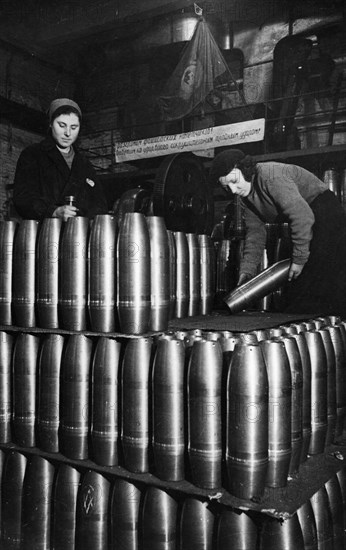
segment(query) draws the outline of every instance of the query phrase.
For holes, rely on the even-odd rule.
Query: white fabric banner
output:
[[[265,123],[265,118],[246,121],[238,123],[219,126],[197,130],[180,134],[167,135],[142,139],[134,141],[115,143],[115,158],[116,162],[124,162],[146,158],[173,154],[190,151],[198,151],[211,149],[218,147],[232,146],[237,144],[260,141],[264,139]]]

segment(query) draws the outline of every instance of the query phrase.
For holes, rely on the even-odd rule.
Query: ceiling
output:
[[[171,14],[186,12],[195,13],[195,3],[190,0],[0,0],[0,31],[1,41],[26,51],[45,60],[63,67],[68,70],[78,70],[78,64],[82,56],[89,55],[104,45],[111,45],[116,47],[117,43],[131,40],[148,30],[154,21]],[[284,0],[273,2],[273,0],[197,0],[197,5],[203,9],[203,15],[225,21],[245,20],[256,21],[260,25],[269,17],[288,13],[294,16],[294,10],[299,10],[300,15],[305,10],[319,12],[326,10],[330,12],[344,5],[342,0],[303,0]]]
[[[130,39],[139,35],[149,28],[153,20],[168,14],[184,10],[194,12],[194,4],[189,0],[90,0],[16,0],[2,0],[0,4],[0,34],[2,42],[24,50],[47,61],[72,69],[76,68],[76,61],[80,55],[102,45]]]

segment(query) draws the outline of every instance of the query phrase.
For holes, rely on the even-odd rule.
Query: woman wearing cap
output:
[[[266,229],[265,224],[285,221],[289,223],[291,242],[291,262],[287,287],[284,292],[284,311],[295,313],[312,313],[346,315],[346,218],[337,197],[329,190],[327,185],[310,172],[299,166],[275,162],[256,163],[250,155],[246,155],[239,149],[223,151],[215,157],[211,170],[211,181],[222,185],[224,189],[240,196],[244,206],[246,231],[244,251],[240,264],[240,272],[238,284],[242,284],[251,278],[256,274],[266,242]]]
[[[70,217],[78,215],[89,217],[107,212],[107,203],[100,183],[90,162],[81,155],[74,145],[79,134],[82,115],[80,108],[77,103],[67,98],[60,98],[52,101],[49,110],[49,133],[46,139],[23,150],[18,160],[15,176],[13,197],[15,206],[20,216],[29,219],[42,219],[46,217],[59,217],[66,221]],[[69,205],[66,200],[67,196],[75,196],[75,205]]]

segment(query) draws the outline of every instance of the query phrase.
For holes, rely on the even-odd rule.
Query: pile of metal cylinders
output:
[[[284,487],[308,456],[323,453],[326,447],[340,438],[344,429],[346,410],[346,323],[335,316],[265,330],[238,334],[200,330],[167,332],[163,335],[119,338],[78,333],[66,335],[0,331],[0,444],[14,443],[24,448],[36,447],[46,452],[61,453],[68,458],[79,460],[90,459],[102,466],[122,466],[131,472],[142,473],[150,472],[165,481],[187,480],[204,489],[217,490],[223,486],[234,496],[245,499],[260,499],[266,487]]]
[[[233,539],[242,550],[255,550],[258,535],[256,523],[245,513],[238,513],[198,498],[181,494],[119,478],[115,479],[96,471],[77,468],[72,465],[55,463],[37,455],[26,456],[16,451],[1,452],[1,548],[31,550],[35,549],[76,550],[139,549],[147,550],[156,549],[168,550],[201,548],[222,550]]]
[[[151,331],[166,331],[169,319],[211,313],[215,294],[214,246],[210,236],[167,231],[163,218],[130,212],[125,214],[118,227],[115,217],[111,215],[98,215],[91,221],[83,217],[70,218],[66,223],[58,218],[48,218],[40,222],[34,220],[0,221],[0,325],[54,329],[58,328],[72,331],[119,332],[126,334],[144,334]]]
[[[345,521],[346,503],[346,471],[343,467],[324,484],[312,496],[300,506],[295,514],[282,521],[272,518],[266,518],[261,525],[258,532],[259,550],[278,550],[337,549],[342,550],[346,548],[346,525]]]
[[[53,550],[107,550],[112,548],[154,550],[223,550],[230,547],[239,550],[274,550],[345,549],[346,471],[344,467],[335,474],[292,515],[282,519],[254,512],[236,510],[214,501],[164,488],[122,478],[115,478],[105,473],[64,463],[60,463],[36,454],[27,454],[14,450],[0,451],[0,478],[1,498],[0,521],[1,528],[0,541],[1,548],[5,550],[31,550],[36,549]]]

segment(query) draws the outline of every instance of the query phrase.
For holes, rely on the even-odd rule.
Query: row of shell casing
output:
[[[153,550],[223,550],[227,548],[241,550],[317,550],[321,548],[345,549],[346,474],[345,468],[339,470],[309,499],[300,506],[296,513],[284,520],[233,510],[214,502],[119,478],[113,478],[93,470],[80,469],[68,464],[58,464],[38,455],[27,456],[17,451],[0,452],[1,498],[0,518],[1,522],[0,546],[5,550],[30,550],[38,548],[46,550],[106,550],[111,548]]]
[[[23,327],[60,328],[74,331],[91,330],[95,332],[120,332],[126,334],[143,334],[150,331],[163,331],[167,329],[169,319],[210,313],[213,307],[214,293],[214,249],[210,236],[167,231],[163,218],[156,216],[145,216],[139,213],[126,213],[119,228],[114,217],[110,215],[96,216],[92,221],[82,217],[71,218],[64,222],[58,218],[46,218],[41,223],[35,220],[9,221],[0,222],[0,325],[15,325]]]
[[[346,338],[345,323],[338,318],[332,316],[328,318],[317,318],[307,322],[247,333],[247,344],[234,349],[230,363],[228,375],[228,388],[243,388],[238,394],[228,390],[228,403],[227,420],[233,428],[228,434],[226,461],[233,463],[234,475],[229,475],[231,493],[247,498],[260,497],[265,486],[274,487],[284,487],[289,478],[298,472],[300,464],[312,455],[323,453],[326,448],[342,436],[345,422],[346,388]],[[266,451],[266,437],[268,446]]]
[[[233,495],[244,499],[261,498],[266,487],[284,487],[308,456],[321,453],[343,433],[346,407],[345,346],[345,324],[336,317],[254,333],[187,333],[180,331],[154,337],[127,338],[122,342],[106,337],[88,337],[83,334],[65,336],[53,334],[42,336],[22,332],[15,337],[2,331],[0,342],[0,393],[1,397],[0,443],[12,441],[22,447],[37,447],[46,452],[60,452],[68,458],[80,460],[90,459],[99,465],[110,466],[121,465],[131,472],[142,473],[149,472],[166,481],[189,480],[198,487],[214,490],[224,487]]]
[[[1,489],[1,548],[29,550],[37,549],[74,550],[142,549],[189,550],[194,548],[217,549],[221,550],[228,541],[237,540],[247,550],[253,549],[257,534],[257,525],[245,514],[238,514],[221,506],[211,506],[206,502],[192,496],[176,495],[156,487],[143,485],[119,478],[115,479],[92,470],[83,471],[68,464],[55,465],[51,461],[39,456],[26,457],[21,453],[14,451],[0,454],[2,468]]]
[[[259,531],[259,546],[253,548],[264,550],[302,550],[337,549],[342,550],[346,548],[346,475],[345,468],[342,468],[325,483],[306,501],[299,507],[296,513],[283,521],[268,517],[263,523]]]

